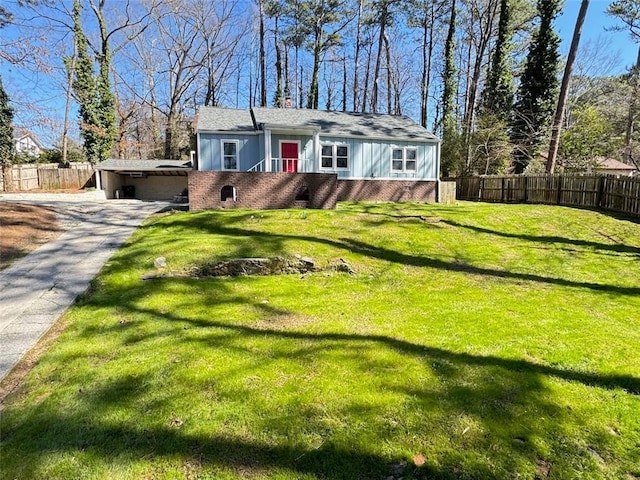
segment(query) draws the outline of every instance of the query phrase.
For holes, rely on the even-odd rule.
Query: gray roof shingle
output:
[[[107,159],[96,165],[96,170],[111,171],[165,171],[188,170],[192,169],[192,165],[191,161],[177,160],[141,160],[119,159]]]
[[[251,110],[239,110],[214,107],[202,107],[199,111],[199,115],[197,127],[197,131],[249,131],[260,129],[265,125],[274,128],[319,131],[324,135],[388,139],[406,139],[428,141],[438,141],[437,137],[408,117],[366,113],[353,113],[303,109],[286,109],[255,107],[252,110],[256,125],[252,125]]]
[[[241,132],[254,131],[255,127],[251,115],[250,110],[234,109],[218,107],[201,107],[198,111],[196,130],[201,131],[216,131]]]
[[[367,113],[353,113],[304,109],[253,108],[256,123],[272,126],[278,126],[319,130],[325,135],[365,137],[372,138],[385,138],[437,140],[435,136],[406,116],[397,116]]]

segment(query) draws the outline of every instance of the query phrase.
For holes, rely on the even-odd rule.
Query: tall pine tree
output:
[[[81,1],[75,0],[73,9],[74,39],[76,45],[77,57],[75,65],[73,87],[79,106],[79,112],[81,123],[81,134],[84,141],[84,149],[88,160],[93,163],[106,159],[109,155],[115,139],[115,106],[114,97],[110,87],[109,70],[110,53],[104,46],[100,56],[100,69],[97,78],[94,72],[94,60],[89,51],[89,44],[81,23]]]
[[[510,0],[501,0],[498,32],[490,70],[488,76],[487,85],[482,95],[479,114],[487,113],[505,121],[509,119],[514,97],[514,85],[511,65],[509,59],[509,55],[512,49],[512,41],[513,33],[510,23],[511,19]]]
[[[442,125],[442,156],[441,167],[443,176],[448,176],[458,174],[457,168],[459,152],[459,145],[460,137],[456,126],[455,109],[456,81],[455,58],[456,3],[454,0],[451,6],[450,16],[447,36],[444,49],[445,61],[445,66],[443,76],[443,93],[442,102],[443,106]]]
[[[7,164],[12,162],[14,150],[13,139],[13,128],[12,126],[14,110],[9,104],[9,98],[4,89],[1,76],[0,79],[0,164]]]
[[[516,147],[514,155],[514,167],[515,173],[523,173],[532,158],[539,154],[543,138],[547,132],[554,114],[558,87],[558,80],[557,75],[559,64],[559,55],[558,51],[560,40],[552,24],[559,12],[559,0],[538,0],[537,7],[540,20],[540,25],[530,45],[523,74],[520,78],[520,84],[517,95],[511,129],[511,138]]]

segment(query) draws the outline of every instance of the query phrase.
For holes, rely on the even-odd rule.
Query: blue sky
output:
[[[635,63],[639,45],[633,42],[628,31],[615,32],[605,30],[616,25],[621,26],[621,22],[605,13],[610,1],[606,0],[591,0],[581,35],[581,45],[590,40],[595,41],[599,38],[610,45],[608,50],[611,56],[619,55],[620,61],[613,74],[622,73]],[[565,0],[563,11],[556,21],[556,28],[562,40],[561,49],[561,54],[565,56],[568,52],[581,3],[581,0]]]
[[[52,145],[59,136],[60,124],[63,111],[63,98],[60,93],[59,82],[56,86],[46,74],[35,75],[31,72],[25,72],[17,67],[12,67],[4,63],[2,67],[4,86],[12,99],[20,105],[21,115],[17,116],[16,122],[33,129],[45,145]],[[611,32],[610,28],[622,23],[605,13],[611,0],[591,0],[581,38],[581,48],[590,42],[597,46],[592,55],[582,56],[577,62],[587,63],[591,60],[591,66],[587,67],[586,74],[604,74],[615,75],[627,71],[635,62],[639,45],[632,40],[628,31]],[[561,55],[566,56],[568,51],[581,2],[581,0],[565,0],[563,11],[554,24],[562,40]],[[35,125],[34,119],[26,113],[29,109],[25,107],[29,101],[48,109],[51,118],[56,124]],[[2,30],[2,35],[10,36],[12,30],[10,26]],[[574,73],[578,73],[580,67],[577,63]]]

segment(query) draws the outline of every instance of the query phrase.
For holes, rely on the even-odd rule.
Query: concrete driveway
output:
[[[0,194],[0,202],[24,203],[52,207],[58,214],[60,224],[65,231],[59,237],[13,263],[10,267],[0,272],[0,381],[4,378],[25,354],[77,298],[88,289],[90,282],[112,255],[147,217],[170,206],[168,202],[146,202],[135,200],[99,200],[94,192],[78,194],[36,194],[30,193]]]

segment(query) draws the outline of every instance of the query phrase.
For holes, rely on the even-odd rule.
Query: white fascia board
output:
[[[335,134],[331,134],[323,132],[320,132],[321,139],[322,141],[322,137],[344,138],[347,139],[359,139],[364,141],[369,140],[369,141],[404,142],[412,142],[432,144],[436,144],[441,143],[441,139],[427,139],[404,137],[379,137],[356,135]]]
[[[259,135],[262,133],[253,130],[249,131],[231,131],[225,130],[221,131],[217,130],[209,130],[201,129],[197,131],[197,135],[204,134],[214,134],[225,135],[231,137],[238,134],[243,135]]]
[[[317,129],[312,129],[300,127],[288,126],[284,125],[266,124],[261,124],[262,130],[269,130],[273,133],[282,134],[293,134],[314,135],[320,131]]]

